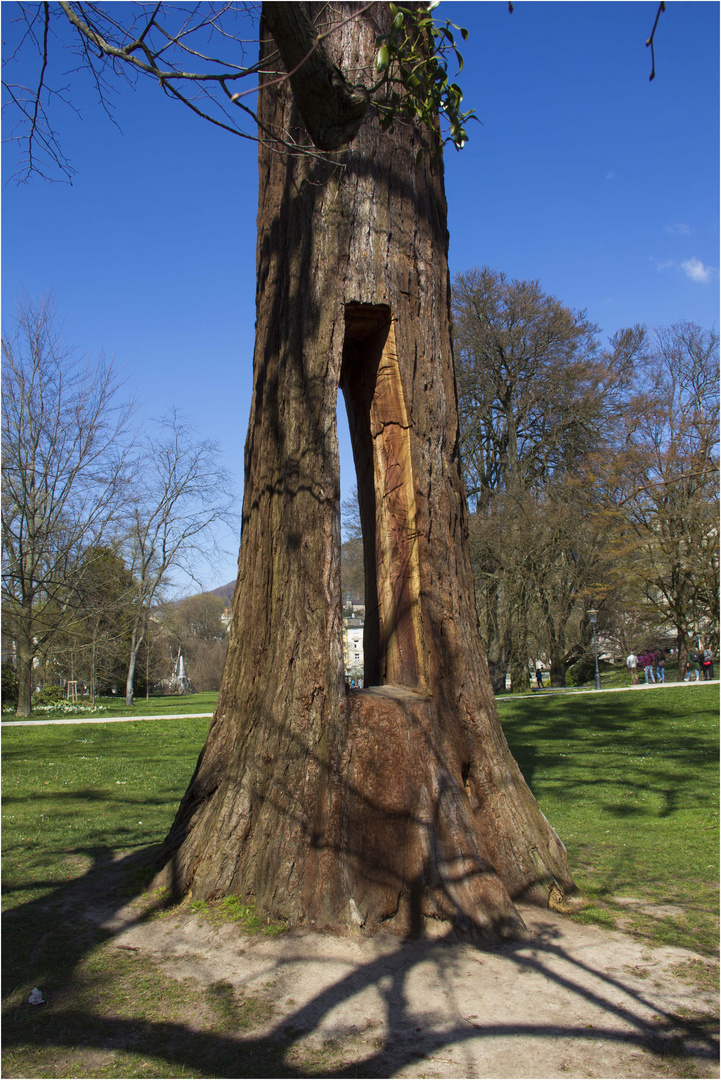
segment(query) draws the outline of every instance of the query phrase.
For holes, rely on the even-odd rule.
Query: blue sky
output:
[[[718,327],[719,287],[719,4],[670,0],[656,32],[656,79],[650,83],[651,55],[645,45],[659,5],[655,2],[517,2],[511,15],[505,2],[443,2],[437,12],[470,29],[461,77],[465,107],[474,108],[481,122],[470,125],[466,149],[446,152],[451,274],[487,264],[513,277],[538,279],[544,289],[572,308],[585,309],[606,335],[635,322],[662,326],[683,319]],[[240,492],[252,380],[257,174],[255,146],[211,127],[167,99],[150,83],[118,96],[114,126],[97,105],[90,83],[75,79],[71,85],[81,119],[67,108],[55,113],[63,148],[76,170],[72,186],[35,179],[20,187],[7,180],[16,166],[12,143],[3,153],[2,252],[4,316],[21,289],[34,298],[53,290],[68,339],[84,354],[114,356],[146,416],[157,416],[173,406],[184,412],[204,438],[216,439]],[[237,536],[226,537],[227,556],[204,581],[211,588],[235,578]],[[16,5],[2,2],[4,55],[12,50]],[[340,437],[345,495],[354,483],[347,436]],[[60,73],[71,66],[59,47],[50,57]]]

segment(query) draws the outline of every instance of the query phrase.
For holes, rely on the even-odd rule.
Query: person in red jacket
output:
[[[641,659],[641,663],[644,669],[645,681],[646,684],[655,683],[654,670],[653,671],[654,659],[654,655],[648,651]]]

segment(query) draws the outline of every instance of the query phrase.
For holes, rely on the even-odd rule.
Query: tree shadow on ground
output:
[[[508,708],[503,711],[503,729],[511,750],[532,791],[537,769],[547,778],[564,772],[564,790],[568,799],[585,802],[592,788],[601,789],[621,787],[637,794],[652,794],[660,803],[652,812],[653,817],[668,817],[680,810],[695,806],[716,805],[706,789],[698,785],[698,776],[714,776],[718,765],[717,700],[710,706],[699,705],[698,713],[707,712],[711,721],[707,730],[695,730],[689,721],[680,722],[674,709],[655,698],[633,697],[631,707],[624,697],[624,708],[614,694],[589,700],[584,697],[534,700],[532,715],[522,708],[516,716]],[[609,801],[604,808],[618,817],[643,816],[649,811]],[[573,745],[574,768],[571,776],[568,769],[568,745]],[[532,743],[527,734],[530,728],[533,734]],[[643,763],[642,771],[638,769],[639,758]]]
[[[698,1061],[717,1061],[718,1046],[708,1023],[677,1016],[661,1006],[654,991],[641,992],[632,980],[621,979],[574,955],[565,947],[562,932],[553,920],[538,923],[532,942],[470,947],[450,935],[435,939],[384,939],[381,948],[368,950],[369,958],[342,962],[344,973],[320,976],[319,987],[301,1005],[286,1004],[282,1015],[277,1001],[260,1015],[261,1034],[241,1014],[243,987],[220,980],[210,989],[220,1005],[208,1022],[198,1016],[177,1019],[134,1008],[132,995],[108,1007],[101,994],[94,1005],[92,975],[88,975],[87,960],[120,934],[159,916],[163,899],[146,897],[131,916],[126,905],[141,894],[153,871],[155,847],[115,858],[110,848],[77,849],[94,861],[83,876],[5,915],[4,994],[5,1075],[27,1075],[27,1052],[40,1064],[42,1075],[72,1075],[72,1063],[94,1054],[109,1057],[121,1050],[151,1062],[164,1074],[214,1077],[389,1076],[414,1063],[432,1064],[439,1052],[467,1058],[452,1063],[473,1070],[487,1040],[489,1049],[502,1040],[539,1039],[539,1056],[550,1039],[585,1048],[593,1056],[600,1046]],[[534,998],[531,978],[522,1017],[511,1009],[486,1010],[475,1000],[469,1005],[463,980],[474,962],[511,968],[511,976],[534,976],[567,1002],[554,1018]],[[308,938],[290,935],[273,951],[269,942],[268,971],[279,981],[296,966],[308,962],[323,964],[323,957],[309,956]],[[114,949],[105,967],[94,975],[103,993],[115,978],[122,978],[124,960],[132,987],[148,969],[142,967],[145,957],[133,945]],[[348,1007],[360,1023],[359,995],[371,993],[383,1017],[374,1040],[358,1043],[363,1024],[348,1023]],[[158,969],[153,972],[151,994],[170,994],[172,980]],[[43,1010],[25,1004],[30,988],[41,985],[49,1003]],[[410,985],[427,974],[430,986],[420,1008]],[[54,1072],[48,1061],[70,1061],[71,1072]],[[26,1072],[13,1072],[14,1054]],[[160,1075],[139,1067],[139,1075]],[[167,919],[182,915],[170,908]]]

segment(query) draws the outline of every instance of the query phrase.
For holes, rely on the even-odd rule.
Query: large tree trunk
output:
[[[448,920],[462,930],[497,936],[524,932],[512,899],[523,897],[547,904],[551,887],[572,888],[563,846],[543,816],[508,750],[500,727],[478,632],[458,450],[456,398],[451,346],[445,198],[441,168],[414,161],[423,139],[409,124],[385,136],[371,114],[350,149],[325,160],[286,156],[261,145],[257,264],[257,318],[253,399],[246,450],[243,528],[229,648],[218,704],[205,747],[163,850],[163,876],[176,896],[212,897],[230,893],[251,899],[268,915],[315,928],[387,925],[399,931],[421,930],[426,919]],[[340,384],[345,396],[353,443],[364,537],[366,579],[365,690],[346,692],[343,674],[340,575],[340,490],[335,398]],[[368,67],[384,5],[336,31],[328,46],[350,66]],[[282,130],[308,145],[287,86],[263,86],[260,117],[267,130]]]
[[[135,639],[134,633],[131,648],[126,677],[125,702],[125,707],[132,707],[134,704],[134,682],[137,659],[137,649]]]
[[[131,645],[126,680],[125,703],[126,707],[134,707],[134,683],[137,666],[137,658],[146,636],[148,623],[148,616],[146,611],[145,615],[136,617],[131,636]]]
[[[680,681],[684,680],[688,669],[689,659],[689,652],[685,627],[677,627],[676,639],[677,643],[677,650],[678,668],[677,679]]]
[[[18,693],[18,697],[16,709],[16,715],[20,717],[29,717],[32,713],[32,692],[33,664],[35,653],[34,645],[31,636],[21,632],[16,637],[16,658]]]
[[[552,651],[550,659],[550,686],[556,688],[563,688],[566,684],[566,667],[565,656]]]
[[[552,613],[548,612],[546,623],[546,631],[549,647],[550,684],[553,688],[565,687],[566,661],[566,620],[560,615],[558,627],[554,622]]]

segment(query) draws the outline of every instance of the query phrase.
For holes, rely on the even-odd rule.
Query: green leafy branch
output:
[[[390,3],[393,20],[389,33],[376,37],[377,52],[374,66],[380,78],[374,89],[374,105],[382,118],[381,126],[384,131],[391,129],[396,121],[402,119],[413,120],[425,126],[432,134],[436,144],[433,159],[438,160],[443,142],[452,142],[458,151],[462,149],[468,138],[465,124],[470,119],[477,119],[473,109],[463,112],[461,108],[463,97],[460,87],[449,79],[447,59],[455,55],[459,74],[463,67],[463,58],[456,44],[454,30],[466,42],[469,31],[446,20],[442,22],[434,20],[432,12],[441,0],[432,0],[427,6],[414,9]],[[449,134],[442,141],[438,137],[438,116],[447,122]],[[417,161],[421,159],[423,151],[419,149]]]

